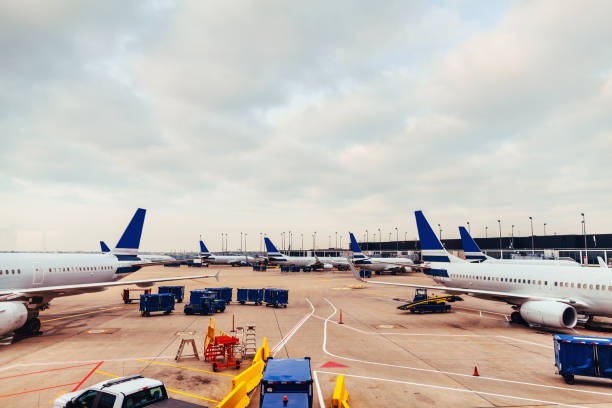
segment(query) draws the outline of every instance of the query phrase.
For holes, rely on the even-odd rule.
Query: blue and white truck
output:
[[[311,370],[310,357],[306,357],[298,359],[276,359],[269,357],[260,386],[260,408],[275,408],[279,407],[298,408],[312,408],[313,398],[313,384]]]

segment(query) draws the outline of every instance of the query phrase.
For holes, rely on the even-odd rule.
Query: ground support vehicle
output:
[[[236,359],[234,351],[239,343],[239,338],[232,336],[223,335],[215,337],[214,345],[212,342],[207,344],[204,353],[205,360],[212,363],[212,369],[215,373],[219,368],[233,367],[239,370],[240,366],[240,360]]]
[[[413,301],[397,307],[397,309],[409,311],[412,313],[437,313],[450,312],[452,306],[447,303],[464,300],[457,295],[448,295],[428,297],[427,289],[417,288],[415,294]]]
[[[553,336],[555,355],[555,364],[558,370],[558,374],[562,376],[567,384],[574,384],[574,376],[578,375],[582,376],[608,378],[612,380],[612,338],[593,337],[556,334]]]
[[[131,298],[130,295],[131,292],[142,292],[145,294],[149,294],[151,293],[151,289],[131,288],[126,288],[128,289],[123,289],[122,296],[122,298],[125,304],[129,304],[133,302],[134,300],[138,300],[141,298]]]
[[[218,288],[206,288],[206,290],[213,292],[216,294],[216,299],[220,299],[224,300],[226,305],[230,304],[232,300],[233,294],[233,288],[229,287],[222,287]]]
[[[305,266],[303,267],[302,268],[303,272],[311,272],[312,268],[313,267]]]
[[[86,389],[61,395],[53,402],[53,408],[79,408],[83,407],[94,408],[150,407],[171,408],[202,408],[202,406],[170,398],[163,382],[155,379],[146,378],[141,375],[134,375],[126,377],[118,378],[96,384]]]
[[[371,278],[372,276],[372,271],[370,270],[360,270],[359,273],[360,277],[363,278]]]
[[[298,359],[277,359],[270,357],[267,363],[260,386],[260,408],[292,407],[301,408],[311,408],[313,401],[313,384],[311,372],[310,357]]]
[[[184,298],[184,291],[185,287],[183,286],[159,286],[158,289],[158,293],[169,293],[173,295],[174,295],[176,303],[182,303],[182,302]]]
[[[215,293],[207,290],[197,289],[190,292],[190,303],[184,306],[184,313],[188,315],[196,314],[209,315],[218,312],[225,312],[225,301],[221,299],[217,299]]]
[[[144,294],[140,296],[140,307],[141,316],[149,317],[152,312],[162,312],[165,314],[170,314],[174,310],[175,302],[175,297],[171,294],[168,293],[164,294]]]
[[[255,305],[261,305],[263,301],[264,295],[264,289],[250,288],[238,288],[237,291],[237,300],[240,304],[244,304],[247,302],[254,302]]]
[[[276,308],[281,307],[286,308],[288,303],[288,290],[284,289],[265,289],[264,294],[264,301],[266,304],[266,306],[272,306]]]

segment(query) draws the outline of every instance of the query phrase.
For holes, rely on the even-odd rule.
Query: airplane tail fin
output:
[[[435,234],[427,220],[423,214],[421,210],[415,211],[415,215],[422,253],[423,262],[461,262],[462,260],[449,254],[442,245],[438,238]]]
[[[361,249],[353,233],[349,232],[350,236],[351,246],[351,250],[353,253],[353,258],[356,259],[363,259],[367,258],[365,254],[363,254]]]
[[[200,247],[200,255],[204,257],[210,256],[210,252],[209,251],[202,240],[200,239],[199,243]]]
[[[146,213],[146,209],[138,208],[113,251],[113,253],[119,256],[137,256]]]
[[[280,254],[280,253],[272,242],[268,237],[265,237],[264,240],[266,248],[266,252],[270,255],[271,254],[276,254],[274,255]]]
[[[111,252],[110,248],[108,247],[104,241],[100,241],[101,252],[103,253],[107,253]]]
[[[466,259],[473,262],[476,261],[482,261],[487,259],[487,257],[481,250],[468,232],[465,227],[459,225],[459,229],[461,237],[462,245]]]

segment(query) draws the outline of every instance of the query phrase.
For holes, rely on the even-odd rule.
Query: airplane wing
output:
[[[392,286],[398,286],[414,288],[420,288],[444,291],[450,293],[465,294],[477,297],[491,300],[504,301],[510,304],[521,304],[529,300],[546,300],[559,302],[569,304],[573,306],[588,306],[583,302],[576,299],[535,296],[527,294],[513,293],[486,290],[466,288],[442,286],[438,285],[428,285],[404,283],[367,280],[360,277],[359,273],[350,260],[347,261],[355,278],[360,281],[371,284],[376,284]]]
[[[148,286],[154,283],[159,282],[207,278],[213,277],[218,281],[219,272],[213,275],[200,275],[176,277],[136,280],[129,281],[125,280],[110,282],[105,282],[82,284],[51,286],[34,288],[16,289],[5,289],[0,291],[0,301],[6,301],[26,297],[31,297],[28,295],[37,295],[50,294],[54,296],[64,296],[69,294],[90,292],[100,290],[109,287],[125,285],[129,285]]]

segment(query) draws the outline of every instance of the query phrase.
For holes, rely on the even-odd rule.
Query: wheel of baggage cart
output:
[[[192,315],[193,313],[192,309],[190,308],[185,308],[184,311],[184,313],[188,315]]]
[[[417,312],[413,309],[409,309],[411,313],[415,314],[413,313]]]
[[[243,305],[245,304],[245,301],[239,301],[240,304]]]
[[[212,364],[212,368],[213,372],[217,372],[217,364],[216,362]]]
[[[127,299],[129,300],[124,300],[125,305],[126,304],[130,304],[131,303],[131,299]]]
[[[167,315],[171,313],[173,311],[169,310],[168,310],[163,312],[165,313],[163,314]]]
[[[566,383],[571,385],[572,383],[573,385],[575,381],[574,376],[575,375],[569,374],[564,374],[563,377]]]
[[[235,367],[238,371],[240,368],[241,363],[240,360],[236,360],[236,364]]]

